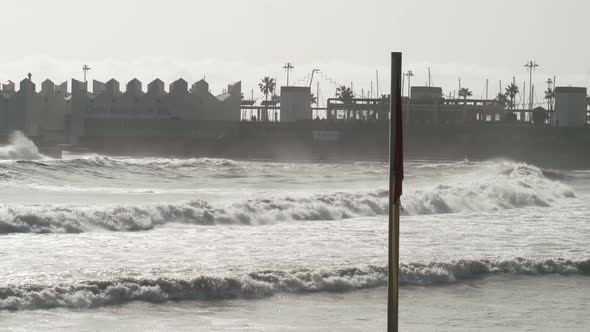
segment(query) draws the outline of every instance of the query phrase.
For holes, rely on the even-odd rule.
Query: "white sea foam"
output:
[[[15,131],[10,135],[9,140],[9,144],[5,146],[0,146],[0,160],[32,160],[45,158],[39,151],[36,145],[21,132],[19,131]]]
[[[182,223],[200,225],[235,224],[249,225],[270,223],[293,220],[337,220],[363,216],[385,215],[387,207],[386,200],[382,192],[363,194],[341,193],[342,192],[301,198],[285,197],[278,199],[252,199],[215,208],[205,201],[199,200],[178,204],[106,208],[38,206],[0,207],[0,233],[80,233],[95,230],[122,231],[139,231],[152,229],[156,226],[168,223]]]
[[[186,280],[169,278],[149,279],[122,278],[114,280],[81,282],[69,285],[44,285],[7,286],[0,288],[0,310],[21,310],[62,307],[75,308],[84,308],[114,305],[135,301],[142,301],[158,303],[174,300],[212,300],[241,298],[245,299],[266,297],[281,293],[343,292],[375,287],[385,286],[387,282],[387,267],[370,266],[361,268],[355,267],[331,270],[317,270],[303,269],[291,271],[282,271],[272,270],[253,272],[237,276],[202,276]],[[499,261],[481,260],[461,260],[448,263],[435,262],[428,264],[401,264],[400,284],[422,286],[451,284],[462,281],[494,274],[521,275],[564,274],[590,275],[590,260],[582,261],[575,261],[560,259],[536,260],[518,259]]]
[[[557,200],[574,197],[575,195],[571,188],[559,182],[548,179],[539,168],[521,163],[499,163],[478,170],[474,173],[463,176],[461,180],[453,184],[437,185],[430,189],[411,192],[402,197],[402,205],[406,213],[414,215],[452,213],[468,211],[491,211],[535,206],[542,207],[549,207]]]
[[[256,225],[298,220],[339,220],[365,216],[386,215],[388,206],[386,189],[362,193],[339,192],[301,197],[264,197],[215,206],[199,199],[184,203],[137,206],[122,206],[103,208],[57,206],[0,206],[0,233],[78,233],[96,230],[119,231],[137,231],[148,230],[167,223],[182,223],[200,225],[235,224]],[[410,192],[402,197],[404,213],[414,215],[454,213],[469,211],[490,211],[528,207],[548,207],[560,200],[575,196],[573,191],[565,185],[546,178],[540,169],[526,164],[511,164],[495,168],[495,173],[474,180],[453,185],[438,185],[428,190]]]

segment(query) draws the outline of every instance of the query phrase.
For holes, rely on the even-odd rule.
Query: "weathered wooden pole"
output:
[[[400,235],[399,231],[400,227],[400,197],[402,193],[403,169],[403,131],[401,89],[402,65],[402,54],[399,52],[391,52],[391,85],[390,108],[390,163],[389,186],[389,231],[388,278],[388,291],[387,330],[390,332],[398,332],[399,297],[399,243]]]

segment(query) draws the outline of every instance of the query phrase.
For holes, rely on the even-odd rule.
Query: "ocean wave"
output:
[[[19,131],[15,131],[10,134],[9,139],[9,144],[5,146],[0,146],[0,160],[34,160],[46,158],[39,151],[36,145],[21,132]]]
[[[388,210],[388,190],[375,190],[367,193],[338,192],[300,197],[264,197],[214,206],[202,200],[196,200],[184,203],[140,206],[97,207],[41,206],[0,206],[0,234],[13,233],[79,233],[97,230],[116,231],[144,231],[168,223],[181,223],[199,225],[233,224],[240,225],[258,225],[286,221],[309,220],[340,220],[358,217],[386,215]],[[452,185],[438,185],[428,190],[410,192],[402,197],[403,214],[408,215],[424,215],[478,211],[483,212],[528,207],[548,207],[560,200],[576,196],[570,188],[558,182],[547,179],[540,169],[526,164],[516,164],[504,169],[498,174],[474,181]]]
[[[387,285],[387,268],[383,266],[368,266],[326,270],[303,269],[288,271],[269,270],[253,272],[237,276],[201,276],[191,279],[162,278],[152,279],[123,278],[104,281],[90,281],[67,285],[32,285],[0,287],[0,310],[22,310],[63,307],[72,308],[88,308],[115,305],[136,301],[163,303],[168,301],[197,300],[247,299],[268,297],[278,293],[290,293],[345,292]],[[428,264],[401,264],[400,269],[400,284],[404,286],[413,285],[417,286],[446,285],[492,275],[506,274],[513,275],[575,274],[590,275],[590,260],[576,261],[560,259],[532,260],[518,258],[513,260],[494,261],[486,260],[461,260],[448,263],[435,262]]]
[[[225,224],[248,225],[258,225],[292,220],[339,220],[362,216],[372,216],[387,214],[387,196],[382,190],[370,193],[360,194],[339,192],[299,198],[287,197],[276,199],[252,199],[241,202],[215,207],[202,200],[196,200],[180,204],[106,208],[39,206],[0,207],[0,234],[15,233],[79,233],[97,230],[116,231],[144,231],[168,223],[181,223],[199,225],[221,225]]]
[[[418,215],[452,213],[471,211],[492,211],[528,207],[549,207],[558,200],[575,197],[573,190],[568,186],[560,182],[552,180],[546,177],[540,168],[522,163],[502,163],[491,167],[485,167],[474,173],[462,175],[458,182],[451,184],[439,184],[427,190],[418,190],[402,196],[402,206],[407,214]]]

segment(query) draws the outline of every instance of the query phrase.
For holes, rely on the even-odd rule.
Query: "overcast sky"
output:
[[[515,76],[520,85],[529,78],[524,66],[526,60],[535,59],[540,65],[534,77],[540,95],[547,77],[557,75],[558,85],[590,86],[590,0],[500,0],[488,1],[466,0],[339,0],[217,0],[213,1],[191,0],[108,0],[94,1],[72,0],[27,0],[3,5],[0,80],[19,80],[32,71],[34,82],[49,78],[57,82],[73,77],[81,79],[83,63],[91,66],[90,78],[105,80],[114,77],[124,83],[136,76],[146,84],[158,76],[167,82],[182,76],[191,83],[205,76],[216,93],[228,83],[242,79],[247,95],[264,75],[276,77],[281,85],[285,83],[284,63],[293,62],[292,82],[302,83],[313,67],[321,69],[324,75],[341,84],[353,82],[355,93],[368,88],[379,69],[381,90],[388,89],[389,51],[403,51],[404,70],[413,69],[415,86],[427,82],[427,67],[431,66],[433,83],[442,86],[446,93],[457,89],[458,78],[480,98],[483,94],[486,78],[490,79],[490,97],[498,93],[498,80],[509,81]],[[324,96],[333,95],[335,86],[322,76],[320,82]]]

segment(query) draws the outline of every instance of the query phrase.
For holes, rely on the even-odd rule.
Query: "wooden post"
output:
[[[399,227],[401,187],[403,176],[403,127],[401,101],[402,54],[400,52],[391,52],[391,96],[390,105],[391,109],[390,114],[390,163],[389,186],[389,239],[388,262],[388,298],[387,321],[387,331],[392,332],[398,332],[399,294]]]

